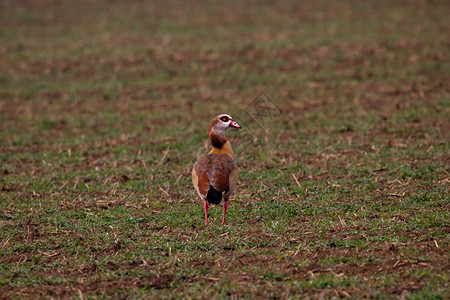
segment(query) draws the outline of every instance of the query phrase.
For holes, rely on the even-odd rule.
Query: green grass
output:
[[[450,66],[448,57],[449,5],[443,1],[363,1],[313,1],[272,3],[268,2],[180,1],[161,3],[106,1],[61,1],[35,2],[6,0],[0,4],[0,264],[0,298],[216,298],[369,298],[446,299],[449,295],[449,124],[450,92],[448,86]],[[203,208],[192,186],[189,172],[198,156],[208,151],[207,128],[210,119],[223,111],[233,116],[244,129],[228,132],[240,171],[239,188],[230,202],[226,226],[221,226],[222,207],[212,206],[209,226],[203,226]],[[251,102],[262,92],[268,94],[282,113],[263,119],[264,127],[251,120],[246,112],[254,112]]]

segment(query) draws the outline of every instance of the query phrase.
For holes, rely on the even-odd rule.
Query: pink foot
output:
[[[227,208],[227,201],[224,201],[223,208],[223,218],[222,225],[225,225],[225,220]]]
[[[208,203],[205,199],[204,203],[205,219],[205,225],[209,224],[208,223]]]

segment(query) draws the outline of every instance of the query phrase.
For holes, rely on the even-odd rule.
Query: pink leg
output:
[[[204,202],[205,218],[205,225],[209,224],[208,223],[208,203],[206,199]]]
[[[225,219],[227,208],[227,201],[224,201],[223,208],[223,218],[222,225],[225,225]]]

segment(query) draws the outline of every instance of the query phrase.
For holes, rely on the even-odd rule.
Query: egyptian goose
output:
[[[238,171],[231,145],[225,135],[225,130],[230,127],[237,128],[242,128],[228,114],[221,114],[212,119],[209,125],[209,138],[213,149],[206,155],[201,156],[194,165],[192,172],[192,178],[193,184],[197,192],[204,203],[205,219],[205,225],[208,225],[208,203],[220,204],[223,196],[224,201],[223,208],[223,216],[222,225],[225,225],[225,217],[227,209],[227,203],[230,197],[236,189],[238,178]]]

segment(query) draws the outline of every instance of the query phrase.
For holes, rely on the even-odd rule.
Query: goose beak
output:
[[[231,120],[229,127],[237,128],[241,128],[241,127],[238,123],[233,120]]]

